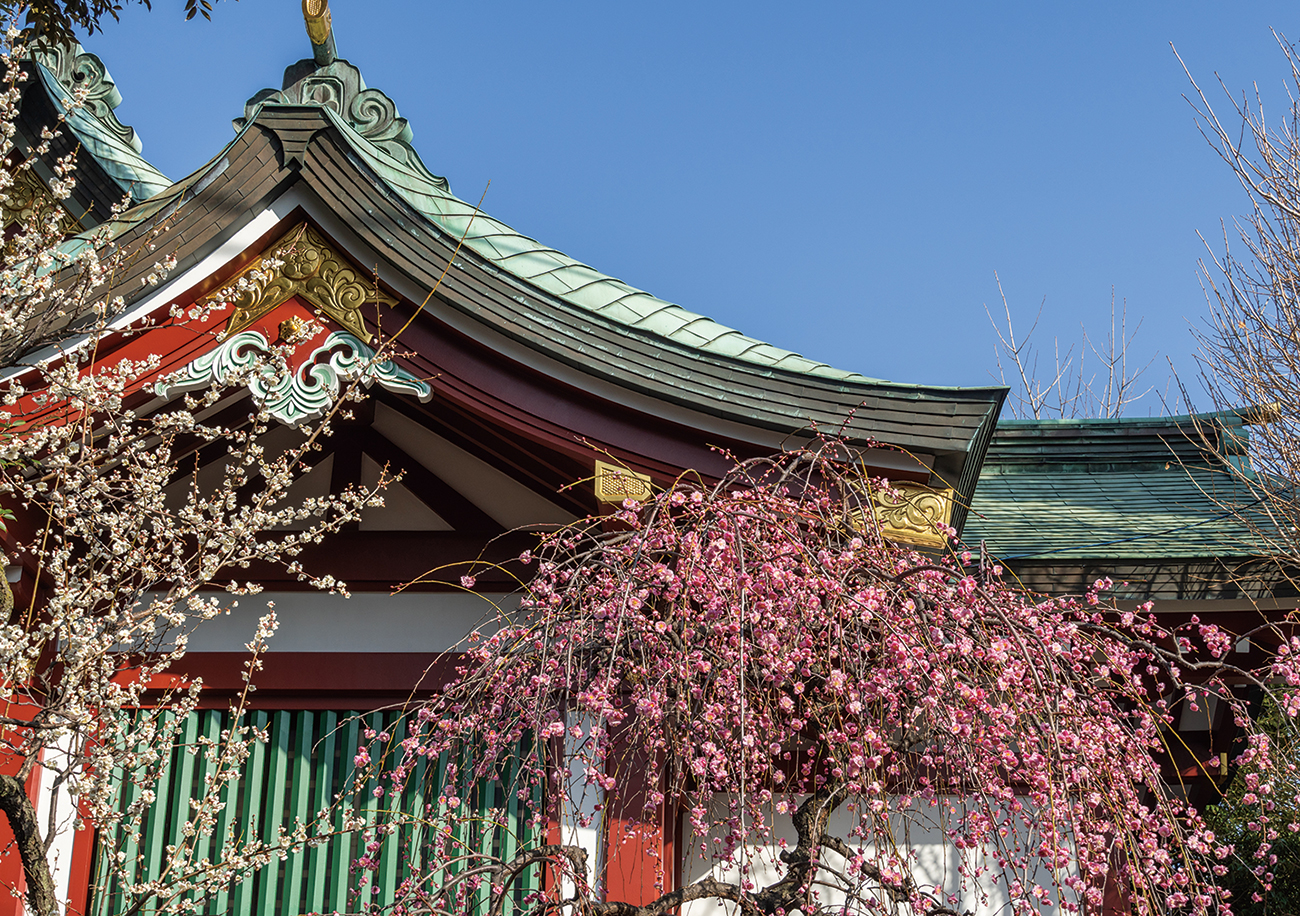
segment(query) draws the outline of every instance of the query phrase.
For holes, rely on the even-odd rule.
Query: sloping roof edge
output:
[[[54,101],[67,112],[66,128],[133,202],[139,203],[167,189],[173,182],[140,155],[142,146],[134,130],[118,121],[114,109],[121,103],[121,96],[101,59],[79,46],[43,45],[33,50],[31,56],[38,79]],[[85,97],[79,108],[72,104],[74,91]]]
[[[276,106],[319,106],[348,138],[353,149],[390,188],[439,229],[511,275],[594,314],[705,353],[737,359],[750,364],[818,378],[929,390],[970,391],[964,387],[927,386],[893,382],[843,370],[748,336],[735,329],[625,283],[529,237],[452,194],[446,179],[431,173],[411,144],[411,130],[391,99],[366,85],[357,67],[340,58],[322,67],[307,59],[287,68],[285,89],[261,91],[247,102],[244,117],[235,121],[237,129],[255,121],[261,109]]]

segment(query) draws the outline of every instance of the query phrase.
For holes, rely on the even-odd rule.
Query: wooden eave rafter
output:
[[[593,453],[585,450],[580,458],[539,447],[526,448],[483,415],[470,413],[448,399],[435,398],[426,405],[390,397],[386,402],[409,419],[426,426],[461,449],[579,517],[599,511],[594,496],[587,487],[571,486],[586,475]]]
[[[379,431],[370,429],[363,442],[364,453],[380,464],[389,468],[390,473],[402,473],[402,484],[417,498],[444,519],[457,531],[463,533],[499,534],[504,532],[504,528],[480,508],[415,459],[389,440]]]
[[[362,461],[366,456],[388,470],[390,476],[401,475],[402,485],[417,499],[453,527],[458,535],[500,535],[505,529],[481,509],[372,426],[376,398],[368,398],[348,410],[353,416],[334,420],[334,434],[320,439],[320,449],[305,456],[306,466],[316,468],[332,457],[330,491],[335,492],[362,485]],[[218,440],[178,455],[178,480],[224,459],[227,454],[227,443]],[[248,426],[250,401],[240,398],[213,417],[213,422],[237,428]],[[255,480],[248,485],[250,494],[258,489],[259,484]],[[354,524],[349,530],[358,530]]]

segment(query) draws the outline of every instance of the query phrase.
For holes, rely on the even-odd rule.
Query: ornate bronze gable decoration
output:
[[[873,489],[871,495],[874,514],[882,535],[888,539],[933,549],[943,549],[948,543],[947,531],[950,525],[955,492],[950,488],[937,489],[911,482],[891,482],[888,489]]]
[[[50,71],[65,91],[71,94],[84,90],[86,94],[84,108],[101,122],[108,131],[139,153],[142,147],[134,129],[119,122],[114,110],[123,100],[101,59],[83,49],[79,44],[65,45],[39,42],[32,48],[31,57]]]
[[[300,296],[365,343],[370,343],[373,337],[366,329],[362,310],[364,305],[393,306],[397,300],[378,289],[376,284],[363,279],[364,275],[309,225],[302,223],[284,235],[271,249],[271,253],[260,257],[205,300],[215,303],[231,303],[235,306],[226,328],[227,337],[235,335],[295,295]]]

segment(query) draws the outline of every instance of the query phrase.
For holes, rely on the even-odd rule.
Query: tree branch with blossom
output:
[[[996,567],[980,582],[957,556],[934,557],[885,541],[870,520],[871,491],[889,484],[863,478],[849,443],[823,441],[775,456],[741,462],[711,489],[684,478],[644,503],[627,502],[612,520],[590,520],[547,537],[517,610],[504,610],[470,638],[462,665],[436,698],[411,712],[404,742],[370,761],[372,775],[400,794],[426,759],[450,760],[426,817],[439,826],[428,845],[403,848],[408,874],[390,912],[499,913],[507,903],[539,915],[563,908],[610,916],[659,916],[698,899],[729,901],[751,914],[895,912],[952,916],[982,903],[1025,914],[1050,905],[1069,913],[1100,905],[1108,887],[1123,887],[1137,913],[1227,913],[1232,905],[1215,881],[1228,855],[1191,801],[1171,788],[1176,715],[1190,694],[1224,702],[1244,730],[1238,760],[1265,760],[1270,773],[1294,770],[1295,761],[1274,758],[1255,732],[1240,687],[1246,677],[1295,713],[1300,643],[1286,621],[1266,630],[1275,652],[1263,668],[1247,669],[1222,657],[1237,636],[1200,621],[1165,628],[1150,609],[1126,616],[1106,601],[1108,581],[1076,599],[1033,596],[1003,581]],[[685,867],[700,878],[673,888],[671,870],[659,873],[660,896],[648,902],[605,899],[568,846],[515,860],[555,876],[521,902],[484,871],[449,872],[447,837],[467,829],[480,831],[454,847],[459,856],[505,826],[476,826],[464,800],[483,779],[530,801],[534,835],[566,819],[599,824],[574,808],[557,773],[576,774],[576,790],[607,798],[632,789],[644,795],[646,825],[683,820],[693,839]],[[925,832],[954,852],[947,874],[927,876],[913,832]],[[400,834],[404,814],[394,809],[375,842]]]

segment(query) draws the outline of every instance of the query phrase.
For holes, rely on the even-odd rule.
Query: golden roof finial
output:
[[[337,57],[335,44],[332,33],[332,20],[327,0],[302,0],[302,8],[307,32],[313,48],[313,57],[318,65],[324,66],[333,62]]]

